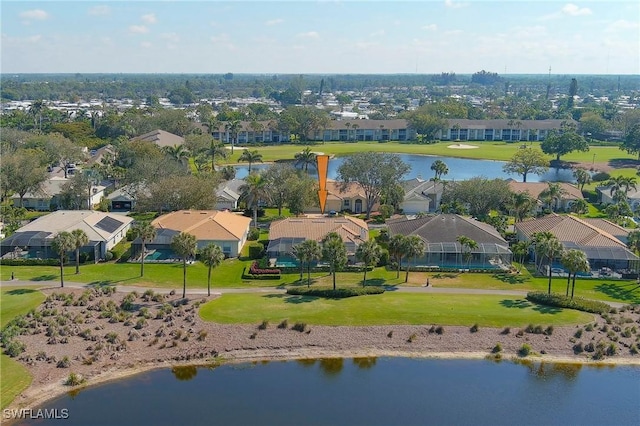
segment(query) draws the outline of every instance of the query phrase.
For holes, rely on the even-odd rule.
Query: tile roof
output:
[[[444,183],[430,180],[425,180],[417,177],[412,179],[401,182],[400,184],[403,188],[405,192],[404,200],[417,199],[421,199],[428,198],[428,195],[433,195],[444,192]]]
[[[582,218],[583,221],[612,235],[619,238],[620,237],[626,238],[630,231],[620,226],[605,219],[597,218]]]
[[[315,240],[319,242],[330,232],[335,232],[340,235],[345,243],[352,242],[357,245],[364,241],[368,241],[368,225],[363,220],[348,216],[343,217],[325,217],[315,218],[311,217],[289,218],[277,221],[271,223],[269,230],[269,239],[274,240],[282,238],[303,238],[307,240]]]
[[[154,143],[161,147],[180,145],[184,144],[184,139],[180,136],[158,129],[133,138],[132,140],[137,141],[146,141]]]
[[[127,216],[117,214],[85,210],[59,210],[43,216],[42,216],[17,230],[16,234],[36,231],[48,234],[47,239],[52,238],[59,233],[65,231],[70,232],[76,229],[81,229],[86,233],[90,241],[106,241],[110,239],[122,228],[134,220]],[[104,227],[99,223],[105,223],[105,218],[116,228],[110,227]]]
[[[152,221],[152,225],[160,229],[168,229],[180,232],[184,232],[192,234],[199,240],[229,240],[233,241],[242,239],[249,227],[251,219],[241,215],[226,211],[208,210],[180,210],[163,215]]]
[[[565,243],[571,243],[580,246],[603,247],[614,247],[621,246],[626,248],[625,244],[618,240],[615,236],[593,224],[572,215],[563,215],[551,214],[541,218],[528,220],[516,223],[514,228],[529,238],[534,234],[538,232],[550,232],[557,237],[560,242]]]
[[[412,219],[396,219],[387,221],[390,236],[398,234],[407,235],[419,235],[426,243],[438,243],[455,242],[458,236],[465,236],[475,241],[479,244],[496,244],[509,246],[508,244],[496,229],[487,224],[474,219],[454,214],[441,214],[437,215],[430,215]]]
[[[510,190],[516,193],[521,193],[528,192],[534,199],[539,199],[541,193],[550,187],[547,182],[521,182],[510,180],[509,185]],[[570,200],[584,199],[582,193],[579,188],[571,184],[561,182],[563,183],[559,183],[561,187],[565,192],[561,199]]]
[[[69,182],[69,179],[62,177],[55,176],[46,180],[41,184],[39,189],[32,192],[30,191],[24,194],[24,199],[39,198],[51,198],[56,195],[60,194],[65,183]],[[18,194],[14,194],[11,198],[18,199],[20,198]]]
[[[326,185],[328,193],[328,198],[333,198],[342,200],[347,199],[359,198],[366,199],[365,193],[362,187],[358,183],[352,182],[348,183],[343,189],[342,183],[332,180],[328,179]]]

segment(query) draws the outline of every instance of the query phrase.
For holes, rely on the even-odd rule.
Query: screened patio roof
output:
[[[578,249],[586,253],[588,259],[618,260],[626,260],[631,261],[640,259],[639,257],[626,248],[621,246],[617,247],[603,247],[581,246],[571,242],[562,243],[566,249]]]
[[[447,242],[445,243],[429,243],[425,244],[425,253],[464,253],[469,251],[456,242]],[[509,248],[505,246],[493,243],[480,243],[477,248],[471,250],[471,253],[478,254],[496,255],[505,254],[512,254]]]

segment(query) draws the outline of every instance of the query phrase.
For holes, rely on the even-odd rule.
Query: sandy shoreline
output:
[[[435,325],[343,326],[306,326],[303,331],[294,330],[291,323],[283,328],[274,323],[261,327],[257,324],[229,325],[204,322],[198,315],[198,304],[208,299],[199,297],[184,304],[175,297],[157,295],[157,300],[144,299],[142,293],[134,300],[135,310],[127,311],[117,310],[126,294],[102,295],[99,290],[59,289],[43,290],[50,298],[38,308],[38,312],[48,314],[31,320],[18,340],[26,345],[26,350],[16,359],[29,370],[33,377],[32,385],[16,398],[9,408],[34,408],[67,392],[157,369],[183,365],[195,365],[318,358],[403,357],[449,359],[482,359],[490,356],[495,346],[500,343],[502,360],[524,359],[537,362],[578,363],[588,365],[640,365],[640,356],[630,350],[640,339],[637,331],[624,338],[625,324],[636,329],[640,321],[640,309],[626,310],[610,320],[612,324],[604,328],[605,323],[601,317],[592,331],[585,330],[583,326],[554,327],[550,335],[530,333],[514,326],[510,330],[480,327],[475,333],[462,326],[444,326],[439,334]],[[615,337],[616,354],[595,360],[592,352],[574,352],[575,343],[601,342],[611,345]],[[84,376],[88,382],[78,387],[65,386],[64,382],[71,372]],[[524,343],[532,347],[532,354],[523,359],[517,355]],[[616,324],[621,324],[620,333],[612,334]],[[67,362],[63,368],[57,367],[63,359]],[[580,338],[575,337],[578,329],[582,330]],[[83,305],[78,303],[84,293]],[[58,316],[50,315],[54,310]]]

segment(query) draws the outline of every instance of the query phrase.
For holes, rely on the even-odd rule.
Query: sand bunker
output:
[[[458,143],[458,144],[449,145],[448,148],[455,149],[473,149],[480,148],[477,146],[470,145],[464,144]]]

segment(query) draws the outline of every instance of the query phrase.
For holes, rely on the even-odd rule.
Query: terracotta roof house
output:
[[[306,240],[314,240],[320,242],[329,232],[335,232],[339,234],[346,246],[347,252],[352,262],[358,246],[369,238],[369,233],[368,225],[363,220],[353,217],[346,216],[344,217],[309,217],[289,218],[272,222],[269,229],[269,244],[267,248],[267,253],[273,264],[277,266],[293,266],[297,264],[291,253],[292,247]]]
[[[544,182],[520,182],[513,180],[509,180],[509,187],[512,192],[517,193],[522,193],[527,192],[532,197],[538,201],[538,210],[542,211],[545,202],[541,198],[542,193],[549,188],[549,184]],[[579,199],[584,199],[582,193],[578,187],[568,183],[560,182],[558,183],[564,192],[559,201],[556,209],[562,211],[569,211],[574,202]]]
[[[404,214],[416,214],[422,212],[433,212],[437,210],[440,204],[444,189],[444,185],[441,181],[425,180],[417,177],[400,183],[405,192],[404,198],[400,206]]]
[[[355,214],[366,212],[366,196],[362,187],[357,183],[352,182],[348,184],[343,188],[341,183],[334,180],[328,179],[326,185],[328,193],[327,200],[325,207],[325,213],[332,211],[338,212],[345,211]],[[309,212],[320,212],[319,205],[309,208]],[[379,207],[379,203],[375,203],[373,207],[372,211],[377,211]]]
[[[51,248],[51,242],[57,234],[64,231],[70,232],[76,229],[81,229],[87,234],[89,241],[80,251],[87,253],[91,259],[97,260],[105,258],[106,252],[111,249],[126,236],[126,232],[130,229],[133,219],[123,215],[96,211],[80,210],[59,210],[50,214],[42,216],[19,229],[1,243],[2,256],[17,254],[22,257],[33,258],[54,258],[58,256]]]
[[[412,219],[393,219],[387,221],[390,236],[399,234],[407,236],[416,235],[420,237],[425,244],[425,255],[412,264],[421,267],[436,268],[477,269],[504,269],[510,265],[512,256],[508,243],[495,228],[487,224],[468,217],[452,214],[440,214],[420,217]],[[465,250],[456,240],[461,236],[467,237],[477,242],[478,248],[471,250],[472,257],[470,261],[465,261],[463,257]]]
[[[167,132],[163,130],[155,130],[138,136],[131,139],[134,141],[146,141],[151,142],[157,145],[162,148],[165,147],[171,147],[177,145],[181,145],[185,142],[183,137]]]
[[[572,215],[563,215],[551,214],[541,218],[528,220],[516,223],[515,228],[516,234],[519,241],[531,241],[537,232],[549,232],[556,236],[565,249],[578,249],[586,253],[592,270],[598,270],[602,268],[608,268],[614,271],[626,272],[636,270],[640,258],[628,249],[622,239],[627,238],[623,235],[625,230],[605,220],[584,220]],[[552,268],[563,268],[558,261],[554,260]]]
[[[150,223],[157,229],[156,237],[152,242],[145,244],[145,248],[148,252],[144,260],[160,261],[173,259],[177,258],[171,248],[171,242],[174,236],[182,232],[193,234],[197,238],[198,250],[211,243],[219,245],[227,257],[237,257],[246,241],[250,228],[251,219],[244,216],[226,211],[206,210],[179,210],[160,216]],[[141,247],[141,242],[139,238],[132,243],[132,250],[135,258],[139,258]]]

